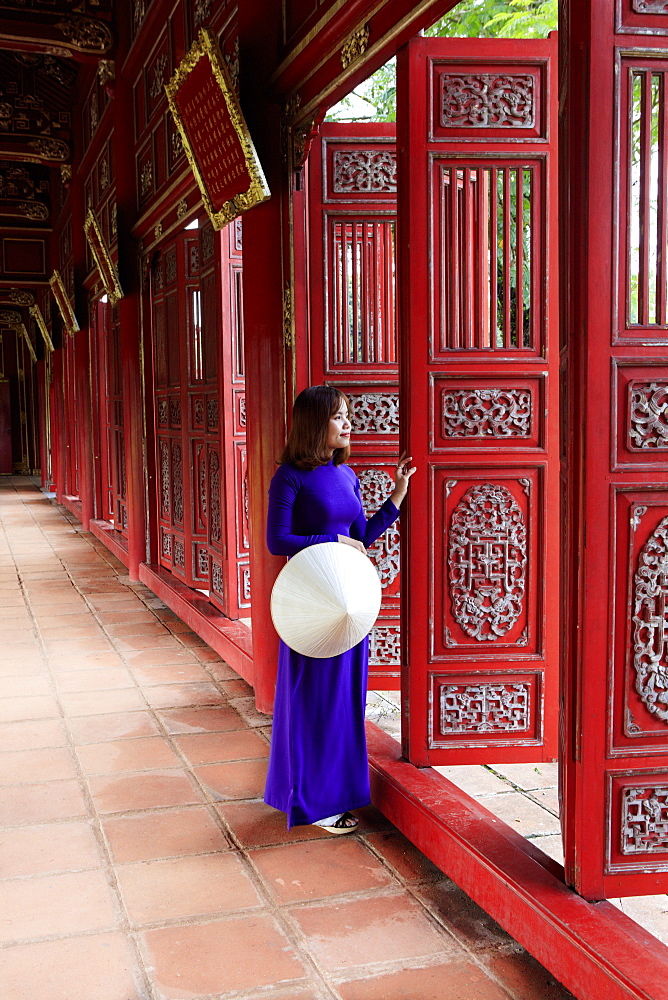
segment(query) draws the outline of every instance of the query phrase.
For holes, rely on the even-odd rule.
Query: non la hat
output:
[[[382,594],[380,580],[371,560],[353,546],[336,542],[326,542],[307,547],[291,558],[276,578],[271,597],[271,615],[277,632],[286,645],[300,654],[318,658],[328,658],[347,651],[361,641],[373,627],[380,609]]]

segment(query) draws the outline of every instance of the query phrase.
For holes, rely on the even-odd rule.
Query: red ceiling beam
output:
[[[99,19],[68,13],[60,14],[42,11],[37,14],[0,7],[0,48],[18,51],[40,52],[63,58],[74,58],[78,61],[96,59],[109,53],[114,41],[110,26]]]

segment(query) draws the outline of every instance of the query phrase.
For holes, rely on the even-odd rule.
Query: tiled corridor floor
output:
[[[129,584],[124,567],[68,514],[51,503],[28,479],[0,476],[0,997],[4,1000],[188,1000],[223,998],[294,1000],[564,1000],[570,995],[373,809],[361,810],[361,834],[340,839],[308,827],[286,832],[283,817],[261,802],[271,720],[254,712],[251,689],[144,586]]]

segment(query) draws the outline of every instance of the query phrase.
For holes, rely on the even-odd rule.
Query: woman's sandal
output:
[[[311,825],[316,825],[330,833],[337,835],[342,835],[354,832],[358,826],[358,820],[349,812],[345,812],[337,817],[328,817],[324,822],[323,820],[317,821]]]

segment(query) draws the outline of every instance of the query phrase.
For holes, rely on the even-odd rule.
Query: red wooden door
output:
[[[563,190],[570,210],[564,220],[565,271],[563,305],[568,393],[565,473],[567,481],[565,603],[565,732],[562,798],[567,879],[587,898],[668,892],[668,505],[668,259],[668,3],[633,0],[581,0],[567,5],[566,25]]]
[[[402,527],[404,545],[402,609],[404,753],[416,765],[554,760],[557,748],[558,672],[558,494],[556,214],[556,37],[541,41],[427,39],[419,36],[400,52],[398,63],[399,243],[402,436],[417,466]]]
[[[352,466],[359,477],[364,505],[370,514],[393,492],[392,470],[398,456],[399,426],[398,365],[396,337],[396,165],[395,130],[393,124],[324,124],[309,156],[310,276],[310,384],[328,383],[341,387],[352,403]],[[400,679],[400,603],[399,524],[393,526],[368,551],[378,570],[384,592],[380,616],[370,635],[369,660],[369,688],[398,690]]]
[[[159,253],[152,274],[152,299],[158,519],[159,525],[159,562],[188,585],[207,593],[209,599],[229,617],[236,619],[250,604],[250,581],[248,571],[248,534],[245,471],[245,422],[243,358],[243,332],[241,324],[241,227],[233,224],[217,234],[206,220],[199,230],[185,230]]]

